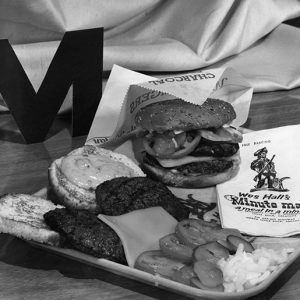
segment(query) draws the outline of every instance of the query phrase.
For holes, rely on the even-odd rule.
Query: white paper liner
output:
[[[253,132],[245,134],[240,150],[242,159],[238,176],[228,181],[217,186],[218,202],[222,225],[223,227],[232,228],[236,228],[247,234],[258,236],[286,237],[300,233],[300,203],[299,199],[300,191],[300,163],[299,159],[300,153],[300,125],[292,125],[283,127]]]

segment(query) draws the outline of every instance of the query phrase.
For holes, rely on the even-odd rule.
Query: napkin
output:
[[[204,1],[192,0],[186,1],[176,0],[172,1],[152,0],[139,1],[101,0],[38,0],[19,1],[15,0],[1,0],[0,5],[0,39],[8,38],[24,68],[35,89],[39,88],[52,58],[64,33],[68,31],[99,27],[104,27],[104,70],[110,70],[116,64],[134,70],[158,72],[180,72],[210,67],[231,66],[247,79],[256,91],[269,91],[279,89],[288,89],[300,86],[300,60],[296,59],[300,43],[300,30],[291,26],[282,24],[285,21],[300,16],[300,2],[296,0],[246,0],[242,1],[232,0],[227,1],[219,0]],[[70,108],[73,93],[69,92],[64,109]]]
[[[135,115],[139,108],[154,101],[163,101],[178,95],[184,98],[183,100],[199,104],[203,103],[208,96],[219,98],[230,102],[233,106],[236,112],[237,118],[233,121],[232,125],[239,127],[247,120],[252,94],[252,89],[246,80],[232,69],[226,69],[222,68],[205,70],[199,73],[187,74],[181,76],[166,77],[165,79],[152,77],[115,65],[108,80],[101,100],[89,133],[87,138],[86,143],[97,144],[101,145],[109,140],[114,142],[119,141],[117,149],[114,147],[114,151],[119,152],[128,156],[138,164],[133,148],[133,144],[130,139],[121,144],[131,133],[134,128],[133,120]],[[169,187],[173,194],[182,199],[187,205],[191,207],[192,212],[191,217],[198,217],[207,221],[214,221],[219,222],[216,204],[216,194],[215,187],[200,189],[189,189]],[[185,76],[186,80],[182,80],[182,76]]]
[[[226,228],[235,228],[247,234],[259,236],[286,237],[300,233],[300,203],[299,199],[300,189],[299,181],[300,175],[300,163],[299,159],[300,151],[300,125],[293,125],[248,133],[244,134],[243,142],[240,148],[241,160],[240,171],[236,177],[224,183],[217,185],[218,205],[222,226]]]
[[[134,122],[136,113],[143,107],[152,103],[176,98],[180,98],[188,102],[200,105],[209,97],[221,99],[230,103],[234,107],[236,114],[236,118],[229,124],[235,127],[239,127],[247,121],[253,89],[246,80],[231,68],[222,68],[203,70],[197,73],[189,73],[161,78],[150,77],[137,72],[132,71],[119,66],[115,65],[111,73],[87,138],[87,142],[101,144],[109,139],[111,141],[126,140],[135,129]]]

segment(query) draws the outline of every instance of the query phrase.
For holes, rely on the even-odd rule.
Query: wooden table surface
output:
[[[0,234],[0,299],[154,299],[186,299],[185,297],[96,268],[45,251],[31,246],[26,242],[5,234]],[[47,168],[51,161],[84,144],[86,137],[71,138],[68,128],[70,123],[69,118],[60,118],[56,120],[47,139],[44,143],[25,145],[9,113],[1,113],[0,118],[0,194],[7,193],[32,193],[47,185]],[[256,130],[300,123],[300,88],[295,90],[255,94],[252,101],[249,117],[245,127]],[[251,299],[300,299],[300,259],[299,259],[263,293]]]

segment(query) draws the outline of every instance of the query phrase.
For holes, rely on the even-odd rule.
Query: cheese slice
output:
[[[178,222],[166,211],[161,207],[153,207],[145,209],[138,210],[118,216],[110,216],[99,214],[98,218],[104,222],[109,226],[117,233],[121,240],[123,245],[128,265],[133,268],[137,258],[142,252],[150,250],[159,250],[159,239],[168,234],[173,233]]]
[[[156,159],[161,165],[162,166],[166,168],[170,168],[194,162],[203,161],[208,161],[216,158],[209,156],[196,157],[194,156],[186,156],[181,158],[175,159],[161,159],[156,157]]]
[[[162,166],[166,168],[170,168],[194,162],[209,161],[218,159],[223,160],[236,160],[239,155],[239,150],[238,152],[233,155],[233,156],[227,157],[223,157],[203,156],[198,156],[200,157],[192,156],[186,156],[181,158],[175,159],[161,159],[156,157],[157,160],[161,165]]]

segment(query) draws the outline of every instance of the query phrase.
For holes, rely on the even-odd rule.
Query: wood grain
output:
[[[132,280],[62,257],[34,248],[25,242],[5,234],[0,234],[0,299],[115,299],[170,299],[175,300],[188,298]],[[71,138],[69,131],[70,122],[68,116],[58,118],[53,125],[45,142],[29,145],[25,144],[9,113],[1,113],[0,118],[0,194],[13,192],[32,193],[47,185],[47,169],[53,159],[57,158],[84,144],[85,136],[75,138]],[[249,129],[257,130],[300,123],[300,88],[295,90],[255,94],[252,101],[249,117],[245,125]],[[299,259],[263,293],[251,299],[267,299],[280,300],[299,299],[300,289],[300,259]]]

